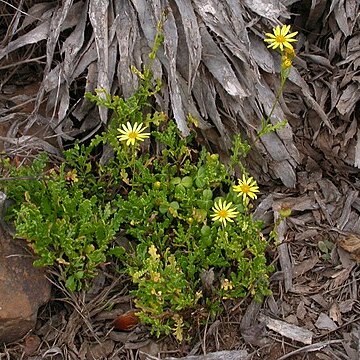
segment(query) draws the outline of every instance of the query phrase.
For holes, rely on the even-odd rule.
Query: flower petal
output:
[[[287,35],[286,34],[286,39],[292,38],[293,37],[297,35],[298,34],[297,30],[296,32],[291,33]]]
[[[265,37],[266,36],[270,38],[275,39],[276,37],[274,34],[270,33],[265,33]],[[267,40],[272,40],[270,39],[264,39]]]
[[[285,37],[286,37],[286,36],[288,33],[290,29],[290,25],[283,25],[281,29],[281,35]]]
[[[273,31],[276,37],[277,36],[281,35],[281,29],[279,25],[277,26],[273,29]]]

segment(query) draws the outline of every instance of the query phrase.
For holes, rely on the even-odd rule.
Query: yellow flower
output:
[[[282,67],[285,69],[287,69],[291,67],[292,65],[292,60],[285,56],[283,56],[282,59]]]
[[[293,60],[295,58],[296,54],[294,49],[292,48],[285,48],[283,53],[289,60]]]
[[[221,289],[225,290],[226,291],[234,289],[232,288],[234,287],[232,282],[225,278],[221,283]]]
[[[283,52],[282,53],[282,58],[281,56],[282,62],[281,64],[282,68],[283,69],[289,69],[292,65],[292,61],[295,57],[296,55],[294,49],[285,48]]]
[[[242,196],[243,197],[243,201],[246,202],[247,197],[251,198],[252,199],[256,199],[257,197],[256,193],[259,192],[259,188],[257,185],[256,181],[251,177],[247,178],[243,174],[242,180],[238,179],[239,184],[233,186],[233,191],[238,192],[239,192],[238,196]]]
[[[73,182],[74,182],[74,183],[79,181],[78,177],[77,176],[77,170],[75,169],[72,170],[67,172],[65,176],[66,181]]]
[[[264,41],[268,43],[269,43],[268,48],[270,48],[275,49],[279,47],[281,51],[281,53],[284,49],[284,47],[289,49],[293,49],[291,42],[294,42],[298,40],[292,38],[298,34],[298,32],[295,32],[289,33],[290,29],[290,25],[283,25],[282,27],[278,26],[274,28],[273,29],[273,33],[265,33],[265,34],[268,38],[267,37]]]
[[[129,121],[127,124],[122,124],[122,129],[120,128],[116,129],[122,134],[117,136],[120,141],[126,141],[126,145],[135,145],[136,140],[137,141],[143,141],[150,136],[150,133],[145,133],[146,128],[142,123],[138,124],[136,121],[132,126]]]
[[[221,199],[213,206],[212,210],[215,212],[211,216],[213,221],[217,221],[218,219],[225,227],[226,225],[226,221],[233,222],[233,218],[235,218],[238,214],[238,213],[235,208],[232,208],[232,202],[226,203],[226,201],[223,201],[223,203]]]

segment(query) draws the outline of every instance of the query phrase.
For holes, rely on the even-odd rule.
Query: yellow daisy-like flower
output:
[[[213,206],[212,210],[214,211],[214,214],[210,215],[213,219],[211,220],[215,221],[219,220],[225,227],[228,220],[229,222],[233,222],[233,218],[235,218],[239,213],[234,207],[230,207],[232,206],[232,202],[226,203],[226,201],[222,201],[221,199]]]
[[[268,43],[269,43],[268,48],[270,48],[275,49],[279,47],[281,52],[282,51],[284,50],[284,47],[289,49],[293,49],[291,42],[294,42],[298,40],[292,38],[298,34],[298,32],[295,32],[289,33],[290,29],[290,25],[283,25],[282,27],[278,26],[274,28],[273,29],[273,33],[266,33],[264,34],[268,37],[267,38],[263,40]]]
[[[245,174],[244,176],[243,174],[242,179],[243,180],[238,180],[239,184],[233,186],[233,191],[238,192],[239,192],[238,196],[242,196],[243,197],[243,201],[246,202],[247,197],[251,198],[252,199],[256,199],[257,197],[256,193],[259,192],[259,187],[258,187],[256,182],[252,177],[246,178]]]
[[[135,145],[136,141],[143,141],[150,136],[150,133],[144,132],[144,130],[148,129],[142,123],[138,124],[136,121],[132,126],[129,121],[127,124],[122,124],[122,129],[120,128],[116,129],[122,134],[117,136],[120,141],[126,141],[126,145]]]

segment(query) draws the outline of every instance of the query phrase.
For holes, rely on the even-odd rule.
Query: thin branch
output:
[[[289,358],[293,358],[293,356],[299,354],[299,353],[308,352],[318,351],[329,345],[334,344],[342,343],[344,341],[342,340],[333,340],[329,341],[321,342],[306,346],[288,353],[277,359],[278,360],[284,360]]]

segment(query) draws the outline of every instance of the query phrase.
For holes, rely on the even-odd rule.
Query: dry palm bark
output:
[[[43,70],[43,78],[36,99],[35,111],[27,123],[26,131],[38,120],[52,127],[60,142],[92,135],[109,119],[105,108],[95,117],[92,103],[71,93],[74,86],[86,91],[103,88],[114,94],[131,95],[137,87],[137,79],[130,69],[131,64],[140,69],[146,61],[155,37],[157,23],[166,12],[164,27],[165,41],[154,64],[154,75],[164,81],[163,91],[157,100],[161,109],[173,116],[183,134],[190,132],[186,118],[188,113],[199,119],[199,125],[204,137],[219,151],[228,152],[233,133],[241,133],[253,142],[260,127],[261,118],[269,113],[277,91],[279,60],[277,54],[270,53],[263,41],[263,32],[280,23],[295,23],[293,30],[299,30],[298,58],[291,72],[286,96],[273,114],[272,123],[288,118],[290,126],[262,137],[255,145],[256,151],[252,157],[255,175],[265,181],[278,178],[289,188],[297,184],[297,169],[305,157],[317,161],[316,155],[325,156],[325,162],[341,166],[360,166],[360,145],[356,114],[359,109],[360,87],[359,74],[359,2],[355,0],[319,1],[269,0],[125,0],[121,1],[103,0],[67,0],[52,3],[24,0],[12,7],[3,3],[1,8],[13,16],[0,47],[0,59],[5,65],[7,57],[18,50],[41,44],[46,60]],[[311,144],[295,142],[299,134],[312,136]],[[46,118],[40,117],[37,111],[44,100],[47,106]],[[2,122],[11,118],[5,108],[2,112]],[[8,138],[17,136],[13,126]],[[5,74],[9,68],[7,63],[0,71]]]

